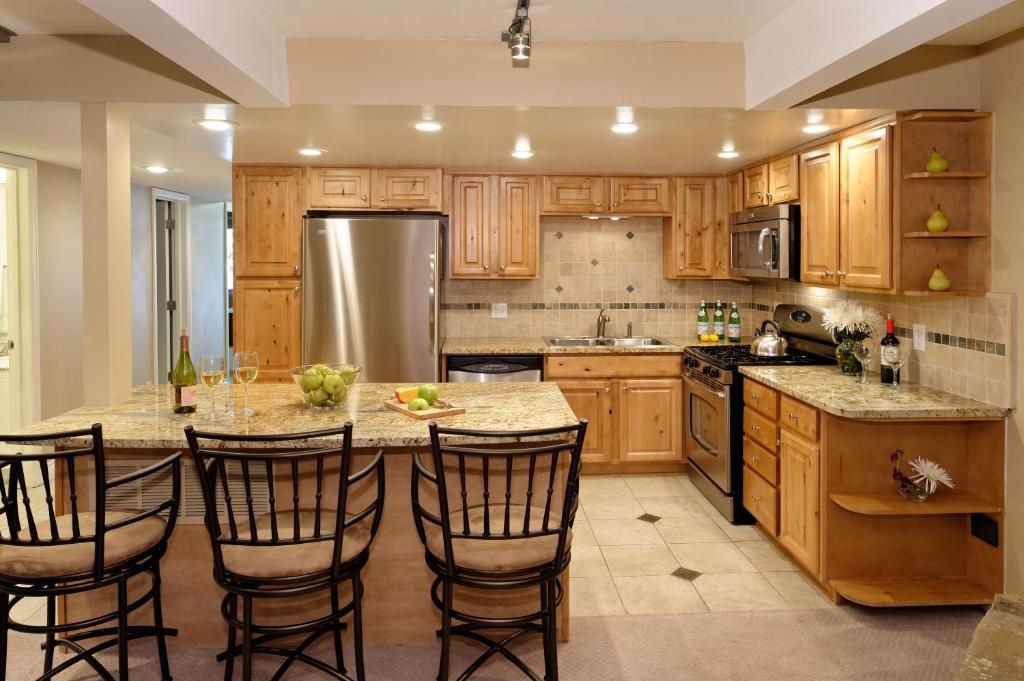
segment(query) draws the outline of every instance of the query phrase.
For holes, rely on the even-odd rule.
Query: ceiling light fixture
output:
[[[422,132],[433,132],[440,131],[443,127],[441,123],[431,120],[422,120],[416,122],[413,124],[415,129]]]
[[[723,150],[716,155],[722,159],[731,159],[739,157],[739,152],[732,150]]]
[[[511,52],[513,67],[523,68],[528,67],[530,62],[532,42],[531,35],[531,22],[528,16],[530,0],[517,0],[515,16],[511,24],[501,35],[501,41],[507,45]]]
[[[638,130],[638,126],[634,123],[623,122],[615,124],[611,127],[612,131],[619,134],[632,134]]]
[[[528,159],[532,157],[534,153],[532,150],[529,139],[524,135],[520,135],[516,140],[514,149],[511,153],[512,156],[518,159]]]
[[[802,128],[803,132],[809,134],[819,134],[824,133],[830,130],[830,126],[823,124],[820,123],[816,124],[810,124]]]
[[[207,118],[195,120],[194,122],[206,129],[212,131],[225,131],[238,126],[237,122],[225,119]]]
[[[150,165],[145,168],[148,172],[155,174],[162,174],[166,173],[170,170],[168,167],[161,165]]]
[[[297,150],[299,154],[310,157],[314,157],[319,156],[326,152],[326,150],[321,148],[309,147],[304,147]]]
[[[634,118],[634,111],[632,107],[616,107],[616,118],[617,122],[611,126],[611,130],[618,134],[632,134],[638,130],[638,125],[636,125]]]

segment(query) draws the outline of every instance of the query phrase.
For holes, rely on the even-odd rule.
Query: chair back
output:
[[[332,577],[340,574],[346,529],[364,521],[371,522],[370,538],[376,534],[383,508],[384,488],[383,458],[381,452],[364,468],[352,474],[352,422],[339,428],[303,433],[246,436],[199,432],[188,426],[185,431],[200,479],[205,505],[205,522],[213,549],[215,577],[221,584],[232,581],[233,575],[225,568],[224,548],[230,546],[279,547],[328,542],[333,546]],[[360,496],[370,500],[356,512],[349,512],[351,487],[372,474],[376,475],[376,486]],[[300,582],[317,573],[289,577],[281,581]]]
[[[426,541],[424,522],[440,527],[443,539],[445,570],[452,575],[459,571],[453,549],[453,540],[491,541],[556,536],[555,548],[541,572],[547,575],[560,573],[564,568],[568,533],[574,521],[578,505],[578,485],[587,420],[572,426],[528,431],[483,431],[443,428],[432,421],[429,426],[432,449],[432,470],[427,469],[419,455],[414,455],[412,490],[414,518],[421,541]],[[430,488],[436,499],[425,499],[423,486]]]

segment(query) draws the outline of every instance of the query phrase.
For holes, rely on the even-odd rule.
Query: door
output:
[[[727,213],[741,212],[744,208],[744,200],[743,177],[743,173],[735,173],[727,176]]]
[[[801,211],[801,281],[808,284],[823,285],[838,283],[836,273],[839,269],[839,144],[835,142],[800,155]]]
[[[588,428],[582,455],[583,462],[610,463],[616,460],[615,444],[613,433],[612,383],[608,381],[594,380],[563,380],[556,383],[577,418],[588,420]]]
[[[372,171],[372,205],[376,208],[398,210],[405,209],[428,210],[441,210],[441,195],[442,173],[440,168],[429,168],[425,169],[380,169]]]
[[[843,286],[879,289],[890,289],[892,284],[892,243],[890,192],[891,175],[888,129],[882,128],[843,139],[841,143],[840,182],[840,266],[838,275]]]
[[[176,293],[178,288],[177,233],[175,226],[173,202],[163,199],[155,199],[154,241],[155,245],[156,309],[154,313],[156,320],[157,358],[156,377],[159,382],[171,381],[171,371],[175,364],[179,347],[177,310],[179,297]]]
[[[499,177],[498,182],[498,222],[497,226],[498,270],[498,277],[516,277],[525,278],[538,276],[539,228],[539,215],[537,211],[537,183],[535,177]]]
[[[542,198],[541,213],[577,214],[600,213],[605,211],[605,201],[604,194],[605,178],[597,176],[544,176],[542,180]]]
[[[666,275],[672,274],[675,278],[686,277],[711,277],[714,272],[714,228],[716,219],[714,207],[714,178],[678,178],[676,185],[676,207],[672,232],[669,236],[673,247],[672,258],[674,265]]]
[[[234,299],[234,347],[235,351],[254,351],[258,353],[260,371],[258,377],[261,382],[290,382],[289,369],[301,365],[301,287],[295,279],[236,279],[235,284]]]
[[[370,170],[366,168],[309,168],[308,173],[307,194],[308,206],[312,209],[370,208],[371,204],[370,199]]]
[[[771,204],[785,203],[797,200],[800,196],[798,180],[799,175],[798,158],[795,154],[770,162],[769,167],[769,178],[768,201]]]
[[[679,416],[682,405],[682,379],[641,379],[619,381],[618,399],[619,411],[619,460],[623,462],[683,462],[682,439]]]
[[[743,171],[744,201],[744,208],[752,208],[760,206],[768,205],[768,164],[763,164]]]
[[[362,367],[361,382],[430,382],[438,380],[437,344],[438,288],[441,221],[433,217],[310,218],[305,221],[303,295],[302,364],[351,362]]]
[[[235,273],[239,276],[289,277],[299,275],[301,264],[301,227],[304,210],[303,195],[302,168],[271,166],[239,166],[234,169],[233,200],[235,228]]]
[[[18,212],[17,169],[0,167],[0,434],[13,432],[22,425],[22,398],[20,388],[21,373],[18,361],[19,343],[23,342],[18,333],[18,226]]]
[[[801,564],[813,574],[817,573],[819,563],[818,558],[819,536],[819,450],[784,430],[781,435],[779,495],[780,499],[779,540]]]
[[[669,177],[623,177],[610,177],[610,211],[616,213],[641,214],[667,214],[671,212],[671,182]]]
[[[490,243],[492,212],[491,208],[492,186],[490,176],[455,176],[452,181],[452,201],[449,230],[451,259],[450,274],[452,278],[489,278],[493,275],[490,271],[491,258]]]
[[[685,450],[690,464],[696,466],[727,494],[732,492],[732,478],[730,454],[731,432],[729,405],[731,388],[727,386],[712,386],[697,378],[687,376],[684,381],[683,409],[682,413],[685,431]]]

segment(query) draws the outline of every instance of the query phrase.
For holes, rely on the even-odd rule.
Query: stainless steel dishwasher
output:
[[[543,357],[539,355],[495,355],[493,356],[448,356],[447,361],[447,382],[542,382]]]

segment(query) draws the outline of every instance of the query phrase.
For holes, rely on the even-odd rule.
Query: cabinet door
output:
[[[537,209],[537,182],[535,177],[519,177],[512,176],[498,178],[498,277],[514,277],[525,278],[538,276],[539,227],[539,215]]]
[[[801,281],[809,284],[822,285],[838,283],[839,257],[839,143],[835,142],[800,155],[801,211]]]
[[[233,173],[234,221],[234,267],[236,276],[290,277],[299,275],[301,267],[301,242],[303,205],[303,169],[296,167],[262,166],[236,166]]]
[[[662,379],[644,380],[621,380],[618,391],[619,427],[619,460],[623,462],[682,462],[682,410],[681,405],[682,379]]]
[[[605,178],[597,176],[544,176],[542,182],[542,193],[541,212],[546,213],[575,214],[598,213],[605,211],[605,199],[604,194]]]
[[[664,276],[673,278],[710,277],[714,272],[714,228],[716,220],[714,197],[714,178],[677,178],[676,187],[676,206],[672,224],[666,231],[665,244],[672,250],[666,252]]]
[[[558,386],[577,418],[589,420],[582,456],[583,462],[610,463],[616,461],[616,450],[613,431],[612,382],[596,380],[567,381],[557,381]]]
[[[817,573],[819,563],[818,556],[820,523],[819,518],[819,449],[784,431],[781,436],[779,498],[780,496],[779,542],[806,568],[813,574]]]
[[[667,214],[671,212],[671,185],[670,178],[664,177],[611,177],[609,182],[610,192],[610,212],[634,214],[638,213],[661,214]]]
[[[797,200],[800,196],[798,180],[799,174],[797,155],[793,155],[773,161],[769,164],[769,178],[768,201],[771,204],[785,203]]]
[[[778,536],[778,493],[776,489],[760,476],[749,465],[743,465],[743,505],[772,536]]]
[[[308,172],[307,194],[308,206],[312,209],[368,208],[372,205],[370,199],[370,170],[366,168],[310,168]]]
[[[891,289],[892,250],[890,187],[891,179],[888,129],[883,128],[843,139],[841,143],[840,182],[841,199],[840,222],[840,283],[847,286],[880,289]]]
[[[234,347],[236,351],[254,351],[258,353],[260,371],[258,377],[260,381],[285,382],[290,380],[288,370],[301,364],[301,310],[300,279],[236,279],[234,293]]]
[[[396,209],[441,210],[442,171],[438,168],[429,169],[375,169],[372,174],[372,203],[374,208]]]
[[[452,187],[449,231],[450,253],[450,277],[455,278],[490,278],[491,255],[490,246],[492,211],[492,182],[490,176],[454,176],[452,180]]]
[[[743,171],[744,199],[744,208],[750,208],[768,205],[768,164],[763,164]]]
[[[744,194],[743,173],[735,173],[727,176],[727,212],[732,213],[744,210]]]

